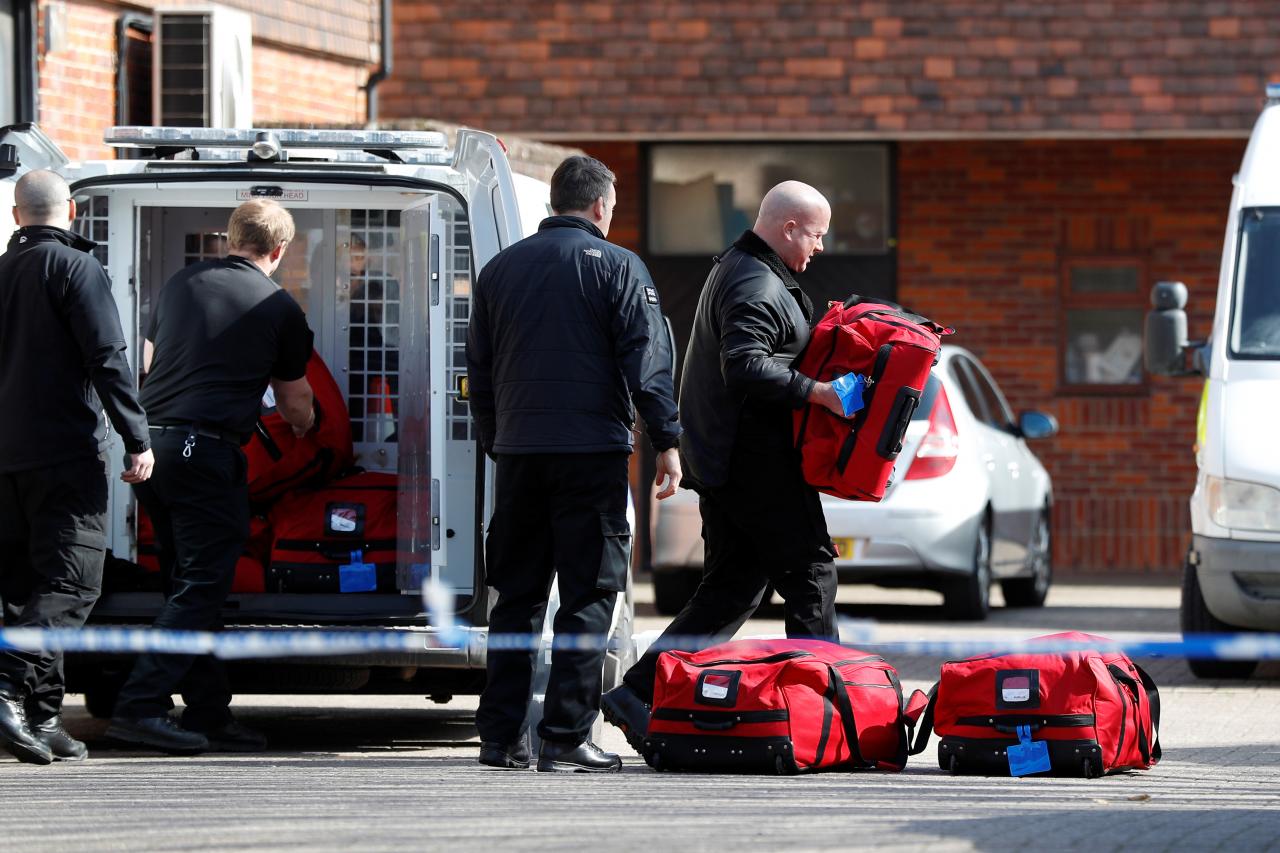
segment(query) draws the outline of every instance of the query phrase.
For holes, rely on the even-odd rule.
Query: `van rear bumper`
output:
[[[1242,628],[1271,631],[1280,630],[1280,542],[1265,542],[1230,540],[1193,535],[1192,560],[1196,567],[1197,579],[1207,608],[1217,618],[1230,625]]]

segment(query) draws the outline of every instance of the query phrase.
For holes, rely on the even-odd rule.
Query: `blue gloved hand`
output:
[[[866,387],[866,378],[859,374],[849,373],[832,380],[831,384],[842,402],[845,416],[849,418],[864,407],[863,395]]]

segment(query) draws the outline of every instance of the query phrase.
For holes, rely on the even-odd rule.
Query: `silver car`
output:
[[[877,504],[821,496],[829,531],[840,555],[835,562],[842,581],[941,590],[947,611],[956,618],[981,619],[988,615],[992,581],[999,581],[1007,606],[1042,606],[1051,582],[1051,480],[1025,441],[1055,435],[1058,423],[1048,414],[1029,410],[1016,419],[991,375],[969,351],[945,345],[913,419],[884,499]],[[674,614],[690,598],[700,578],[703,554],[697,496],[684,489],[678,495],[656,505],[653,553],[655,597],[659,613]]]

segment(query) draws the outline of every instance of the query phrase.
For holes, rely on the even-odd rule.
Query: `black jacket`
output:
[[[125,339],[107,274],[97,259],[88,253],[96,244],[69,231],[50,226],[32,226],[16,230],[0,260],[0,413],[0,471],[17,471],[43,467],[77,457],[102,453],[108,443],[103,408],[131,454],[150,447],[147,421],[135,393],[133,376],[127,363]]]
[[[630,451],[633,443],[634,405],[644,419],[652,444],[660,451],[675,446],[680,432],[673,390],[672,355],[658,296],[645,266],[634,253],[607,242],[597,227],[578,217],[556,216],[543,220],[537,233],[501,251],[480,272],[473,296],[467,347],[470,406],[484,451],[493,454],[570,453]]]
[[[727,482],[731,455],[736,445],[750,449],[787,451],[791,446],[791,411],[804,404],[815,382],[792,369],[791,363],[809,341],[812,305],[781,260],[764,241],[748,229],[715,263],[700,294],[684,365],[679,398],[684,429],[680,447],[686,481],[692,487],[717,487]]]

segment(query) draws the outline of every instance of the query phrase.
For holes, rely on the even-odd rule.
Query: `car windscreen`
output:
[[[919,403],[912,416],[913,421],[927,420],[931,413],[941,385],[938,379],[931,374],[922,395]]]
[[[1247,208],[1242,211],[1236,262],[1234,295],[1229,345],[1230,356],[1245,359],[1280,359],[1280,208]]]

